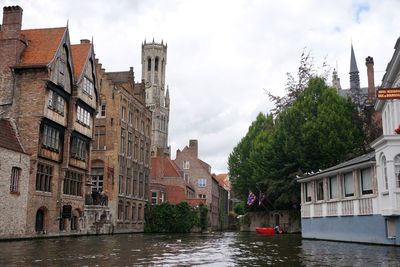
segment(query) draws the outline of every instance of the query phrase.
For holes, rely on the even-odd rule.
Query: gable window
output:
[[[77,121],[84,125],[88,127],[90,126],[91,116],[89,112],[90,111],[85,110],[85,109],[78,105],[77,108]]]
[[[13,193],[18,193],[19,191],[19,187],[18,189],[21,172],[21,169],[17,167],[12,167],[10,181],[10,192]]]
[[[207,183],[207,179],[203,178],[199,178],[201,179],[198,179],[198,186],[201,187],[205,187]]]
[[[65,70],[65,65],[64,61],[60,58],[58,61],[58,83],[62,85],[64,84]]]
[[[353,176],[352,172],[351,172],[344,174],[344,193],[345,197],[350,197],[354,196],[354,185]]]
[[[84,77],[83,82],[83,92],[89,95],[90,96],[94,95],[93,94],[94,89],[94,85],[92,81],[91,81],[86,77]]]
[[[43,129],[43,133],[42,144],[45,148],[56,151],[57,153],[59,150],[60,134],[59,130],[49,125],[45,124],[44,123]]]
[[[324,195],[323,180],[319,180],[316,182],[317,196],[317,201],[324,200]]]
[[[74,158],[81,160],[85,160],[87,155],[87,142],[83,139],[76,136],[72,137],[71,156]]]
[[[338,198],[338,190],[337,177],[335,176],[331,176],[333,177],[329,177],[329,197],[330,199],[334,199]]]
[[[394,159],[395,177],[396,183],[397,188],[400,188],[400,155],[396,155],[396,156]]]
[[[373,193],[372,186],[372,181],[371,168],[365,168],[360,171],[361,188],[362,194],[362,195],[371,194]]]
[[[40,163],[39,163],[37,167],[36,184],[36,190],[39,191],[51,192],[51,184],[53,168],[52,166]]]
[[[183,163],[183,169],[189,169],[190,167],[190,162],[187,160],[186,159]]]
[[[65,177],[64,180],[63,193],[69,195],[82,196],[82,179],[83,175],[79,173],[71,171],[66,171]]]
[[[48,97],[48,107],[53,110],[62,115],[63,115],[64,111],[64,99],[59,95],[55,92],[51,90],[49,90]]]

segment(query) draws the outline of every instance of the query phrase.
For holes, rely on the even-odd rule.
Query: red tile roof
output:
[[[8,120],[2,119],[0,119],[0,147],[23,153],[24,153],[23,149],[11,124]]]
[[[150,175],[153,177],[159,177],[157,178],[166,177],[182,177],[180,171],[178,167],[173,161],[168,158],[164,157],[155,157],[151,158],[151,171]]]
[[[216,178],[219,183],[223,186],[227,188],[230,188],[230,184],[229,177],[227,173],[222,173],[224,174],[220,174],[216,175]]]
[[[88,57],[89,52],[92,44],[90,43],[85,43],[81,44],[71,45],[71,49],[73,60],[75,75],[75,81],[79,79],[81,75]]]
[[[66,30],[66,26],[61,28],[34,29],[26,30],[22,30],[21,33],[24,36],[28,43],[22,54],[21,59],[19,66],[30,65],[46,65],[50,63],[53,59],[63,37]]]

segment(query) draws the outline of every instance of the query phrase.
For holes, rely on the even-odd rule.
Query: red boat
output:
[[[257,233],[261,234],[274,235],[275,233],[275,229],[270,227],[256,227],[256,229]]]

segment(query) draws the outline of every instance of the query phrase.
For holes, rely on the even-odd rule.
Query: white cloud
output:
[[[393,53],[393,47],[399,35],[398,27],[400,18],[397,13],[400,8],[400,2],[395,0],[373,1],[352,0],[324,1],[311,0],[299,1],[228,0],[220,1],[205,0],[201,1],[190,0],[112,1],[49,1],[28,1],[6,0],[3,5],[19,5],[24,9],[23,28],[40,28],[65,26],[68,20],[72,42],[78,43],[80,39],[94,39],[96,54],[107,71],[126,70],[133,65],[137,81],[141,78],[140,55],[141,44],[144,39],[168,42],[167,82],[170,87],[171,104],[170,131],[169,137],[174,157],[176,149],[181,149],[192,139],[198,139],[200,157],[211,165],[215,172],[227,171],[227,157],[237,143],[246,133],[249,126],[259,112],[266,112],[272,107],[263,89],[267,89],[275,94],[283,95],[287,72],[296,73],[301,52],[305,46],[312,51],[316,65],[320,65],[326,55],[328,65],[335,68],[337,63],[343,89],[349,85],[348,73],[350,62],[350,42],[354,45],[362,86],[367,86],[365,62],[366,56],[373,56],[375,61],[375,82],[379,84],[387,64]]]

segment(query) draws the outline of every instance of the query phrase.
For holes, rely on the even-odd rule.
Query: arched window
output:
[[[384,189],[387,190],[388,190],[388,183],[387,168],[386,159],[384,155],[381,160],[382,166],[382,172],[384,184]]]
[[[396,184],[397,188],[400,188],[400,154],[399,154],[395,156],[394,160],[395,176],[396,180]]]
[[[18,193],[19,191],[19,182],[21,174],[21,169],[17,167],[12,167],[10,181],[10,192],[13,193]]]
[[[151,71],[151,58],[148,58],[147,69],[149,71]]]
[[[36,214],[35,227],[36,232],[40,233],[44,231],[44,223],[45,215],[43,210],[41,209],[39,209]]]
[[[157,56],[155,59],[155,71],[158,71],[158,67],[159,59]]]

